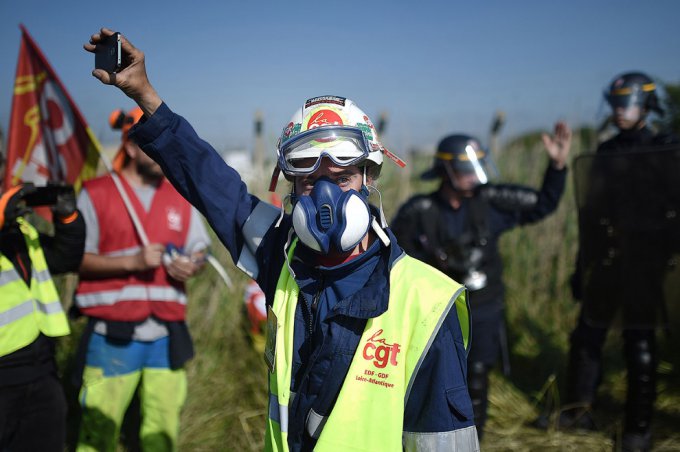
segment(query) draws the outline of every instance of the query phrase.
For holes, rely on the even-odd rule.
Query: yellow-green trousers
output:
[[[88,347],[82,387],[79,398],[82,411],[82,415],[78,446],[77,451],[115,451],[122,422],[127,409],[138,387],[141,410],[140,444],[145,452],[177,450],[180,412],[186,398],[186,374],[183,369],[171,370],[169,364],[168,337],[151,342],[129,341],[121,342],[108,339],[104,336],[93,333]]]

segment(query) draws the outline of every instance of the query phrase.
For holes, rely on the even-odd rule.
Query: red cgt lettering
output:
[[[385,368],[389,362],[390,364],[395,366],[398,365],[397,359],[397,355],[400,351],[400,345],[395,343],[390,345],[382,345],[376,346],[373,342],[368,342],[363,349],[363,357],[367,360],[373,360],[374,365],[379,368]]]

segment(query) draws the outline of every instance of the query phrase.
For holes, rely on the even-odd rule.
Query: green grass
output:
[[[528,425],[548,404],[560,408],[559,390],[563,383],[569,334],[574,325],[579,306],[572,300],[568,287],[568,280],[573,268],[578,235],[571,179],[558,211],[539,224],[516,229],[506,234],[501,241],[507,290],[506,307],[512,373],[507,377],[496,371],[492,374],[488,425],[482,446],[483,450],[508,451],[611,451],[613,436],[620,432],[625,394],[625,367],[621,355],[621,340],[616,332],[611,333],[605,349],[605,374],[594,415],[601,428],[600,432],[580,433],[536,430]],[[189,323],[195,341],[196,357],[188,364],[189,392],[181,423],[180,450],[195,451],[233,450],[262,450],[267,398],[266,368],[262,357],[250,344],[245,325],[242,296],[247,278],[234,268],[225,250],[215,241],[214,252],[225,265],[235,283],[234,290],[228,290],[210,267],[189,284]],[[661,336],[659,393],[654,429],[655,451],[680,451],[680,353],[671,338]],[[504,148],[498,162],[504,181],[539,186],[548,158],[533,133]],[[393,217],[400,202],[415,192],[432,190],[435,185],[422,183],[417,176],[430,164],[430,156],[410,160],[412,169],[404,174],[387,161],[379,183],[388,220]],[[64,373],[68,375],[70,359],[76,348],[79,324],[74,335],[61,341],[59,357]],[[73,403],[70,418],[70,437],[72,441],[77,419],[77,406]],[[128,434],[121,449],[135,450],[132,432]],[[680,331],[677,308],[674,315],[674,330]],[[582,151],[581,141],[576,139],[574,154]],[[585,132],[576,136],[590,140],[592,136]]]

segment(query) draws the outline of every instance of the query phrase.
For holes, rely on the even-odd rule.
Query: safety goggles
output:
[[[368,140],[360,128],[348,126],[323,126],[303,132],[289,139],[280,145],[278,159],[279,168],[286,174],[295,176],[310,174],[318,169],[322,158],[326,157],[338,166],[349,166],[358,164],[367,158],[371,149]]]

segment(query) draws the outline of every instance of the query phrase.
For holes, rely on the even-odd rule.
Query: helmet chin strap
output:
[[[367,199],[371,192],[377,193],[379,200],[380,224],[373,216],[371,223],[371,227],[382,242],[385,247],[389,246],[391,242],[389,238],[383,229],[388,226],[384,213],[381,192],[374,186],[367,184],[366,167],[365,165],[363,168],[363,178],[362,193],[365,193]]]
[[[275,228],[279,227],[283,218],[285,214],[285,206],[286,202],[290,201],[292,204],[292,200],[295,196],[293,192],[292,192],[290,193],[289,193],[282,199],[280,209],[280,214],[278,219],[276,223],[275,224]]]

